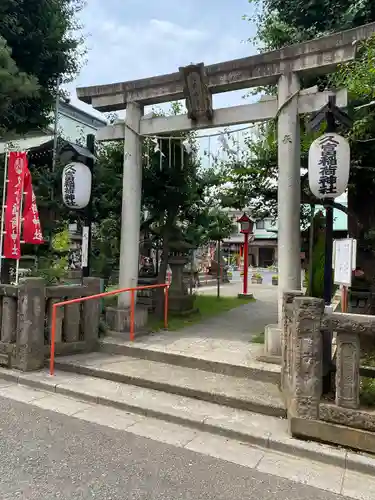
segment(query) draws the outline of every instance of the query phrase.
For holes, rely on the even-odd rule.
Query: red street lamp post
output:
[[[243,295],[247,295],[248,283],[248,267],[249,235],[253,233],[253,223],[245,212],[237,221],[241,226],[240,232],[244,235],[244,268],[243,291]]]

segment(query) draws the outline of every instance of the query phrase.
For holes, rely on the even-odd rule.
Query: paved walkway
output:
[[[277,287],[262,285],[254,285],[249,288],[249,293],[253,293],[256,301],[244,305],[198,324],[187,327],[182,330],[157,333],[141,338],[131,343],[126,339],[122,341],[117,338],[115,342],[135,347],[184,355],[212,361],[216,361],[245,366],[252,366],[259,355],[263,354],[263,345],[251,343],[252,337],[263,332],[266,325],[277,322]],[[222,286],[221,292],[222,296],[236,296],[241,290],[241,284],[231,284]],[[207,294],[213,294],[215,290],[207,289],[201,289],[198,293]],[[107,342],[114,341],[109,336],[102,341]]]
[[[252,336],[264,332],[264,327],[268,324],[277,323],[277,287],[264,285],[254,285],[249,286],[248,293],[253,293],[256,301],[244,305],[228,312],[207,320],[200,324],[185,328],[183,332],[190,336],[196,334],[201,338],[202,334],[212,338],[221,338],[229,340],[242,340],[249,342]],[[221,287],[221,296],[235,296],[243,290],[241,284],[232,284]],[[207,290],[203,289],[198,293],[207,294],[213,294],[214,290]]]

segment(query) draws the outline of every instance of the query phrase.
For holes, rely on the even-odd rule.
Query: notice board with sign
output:
[[[357,241],[348,237],[347,239],[334,240],[333,257],[334,279],[334,283],[346,286],[351,286],[352,280],[352,273],[356,266],[356,253]]]

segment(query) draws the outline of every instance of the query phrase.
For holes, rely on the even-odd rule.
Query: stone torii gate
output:
[[[335,70],[338,64],[354,60],[357,42],[367,39],[375,32],[375,22],[364,26],[281,49],[249,57],[206,66],[202,64],[180,68],[179,72],[139,80],[77,89],[78,98],[102,112],[126,110],[126,120],[99,130],[98,139],[104,141],[123,140],[125,149],[123,177],[120,276],[119,284],[121,288],[136,286],[138,277],[139,244],[142,170],[141,145],[142,137],[185,131],[278,119],[278,239],[279,295],[285,290],[300,290],[300,157],[299,114],[315,112],[327,103],[329,92],[318,92],[315,88],[300,92],[300,77],[329,73]],[[264,85],[278,85],[278,95],[257,103],[212,110],[212,94]],[[188,111],[186,115],[163,117],[143,117],[144,106],[185,99]],[[119,297],[119,308],[128,308],[130,299],[129,293]],[[346,91],[337,93],[337,106],[346,107]]]

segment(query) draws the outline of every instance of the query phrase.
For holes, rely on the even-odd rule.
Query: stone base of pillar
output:
[[[265,326],[265,342],[264,346],[265,350],[264,352],[265,356],[281,356],[281,330],[277,324],[271,324]]]
[[[129,307],[124,309],[112,307],[106,307],[106,322],[109,328],[112,332],[121,334],[130,332],[131,316]],[[136,335],[140,333],[144,333],[148,320],[148,309],[141,307],[136,307],[134,317],[134,331]]]
[[[254,297],[252,293],[246,293],[248,294],[240,293],[238,294],[238,298],[243,299],[253,299]]]
[[[185,315],[195,311],[194,305],[195,299],[195,295],[178,295],[174,293],[170,293],[168,307],[169,311],[174,313],[181,314]]]

